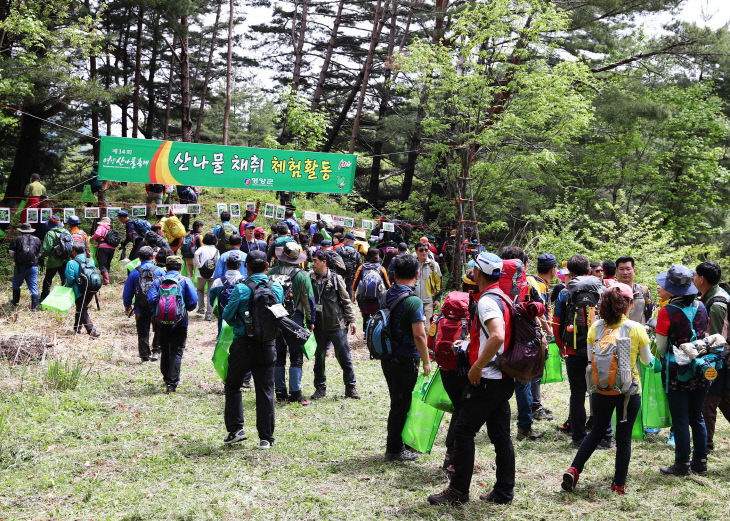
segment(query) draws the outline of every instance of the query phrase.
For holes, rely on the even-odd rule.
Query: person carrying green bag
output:
[[[414,288],[418,274],[418,261],[412,256],[405,255],[394,259],[395,283],[384,296],[384,304],[390,311],[389,322],[392,356],[381,359],[381,365],[388,387],[390,398],[390,408],[387,424],[387,434],[385,458],[389,461],[414,461],[418,456],[404,445],[402,435],[410,409],[412,415],[413,390],[418,378],[419,366],[422,362],[424,375],[429,376],[431,369],[426,342],[425,319],[423,312],[423,302],[414,294]]]
[[[594,322],[588,332],[588,366],[586,373],[591,392],[591,401],[594,423],[590,432],[583,440],[571,465],[563,475],[562,488],[567,491],[574,490],[585,464],[599,445],[610,423],[615,409],[617,418],[616,432],[616,461],[611,490],[620,495],[624,494],[631,452],[631,441],[637,418],[641,410],[640,380],[638,358],[645,364],[651,363],[653,358],[649,348],[650,341],[643,325],[627,319],[633,304],[633,290],[626,284],[618,283],[603,292],[599,306],[601,319]],[[639,421],[638,436],[644,435]]]

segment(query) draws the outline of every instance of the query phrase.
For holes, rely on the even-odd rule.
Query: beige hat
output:
[[[363,230],[357,229],[359,230],[353,230],[352,232],[355,237],[362,240],[367,240],[366,232]]]
[[[100,224],[111,225],[111,223],[110,218],[105,216],[100,219]]]
[[[283,246],[275,248],[275,254],[278,260],[285,263],[295,265],[301,264],[303,262],[307,260],[307,253],[302,250],[299,244],[294,241],[288,241]]]

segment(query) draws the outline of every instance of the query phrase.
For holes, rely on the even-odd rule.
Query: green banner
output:
[[[306,192],[337,193],[348,193],[352,191],[356,166],[356,155],[266,149],[102,136],[98,175],[101,180],[129,182],[168,184]]]

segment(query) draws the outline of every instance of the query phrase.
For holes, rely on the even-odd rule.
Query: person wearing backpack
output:
[[[392,355],[381,360],[381,367],[388,387],[390,399],[390,408],[387,423],[387,434],[385,459],[389,461],[414,461],[417,457],[416,453],[410,451],[404,444],[401,436],[411,404],[413,389],[418,378],[419,366],[422,362],[424,375],[428,376],[431,371],[430,361],[426,344],[427,339],[424,325],[423,304],[414,292],[418,271],[418,261],[409,255],[395,260],[395,283],[384,295],[383,303],[390,311],[388,322],[392,344]]]
[[[272,225],[273,236],[274,240],[267,246],[267,258],[271,262],[275,255],[276,248],[282,247],[285,243],[295,241],[287,225],[283,221]]]
[[[343,237],[343,245],[336,252],[342,257],[346,270],[344,278],[347,285],[348,292],[351,298],[353,297],[352,288],[356,272],[363,262],[361,256],[356,250],[354,246],[355,238],[353,234],[349,233]]]
[[[229,250],[220,254],[213,277],[215,279],[221,278],[225,274],[226,268],[226,262],[230,253],[234,251],[238,252],[241,258],[242,263],[239,272],[245,278],[249,275],[245,266],[245,260],[247,255],[241,251],[242,239],[238,234],[234,234],[229,239]]]
[[[31,295],[31,311],[38,311],[39,298],[38,291],[38,264],[42,247],[40,239],[32,234],[36,231],[27,223],[23,223],[16,229],[21,233],[11,241],[8,254],[14,261],[14,271],[12,281],[12,298],[10,302],[14,306],[19,305],[22,284],[25,280]]]
[[[583,440],[571,465],[563,475],[562,488],[567,491],[574,490],[585,464],[600,444],[615,411],[616,417],[616,453],[614,475],[610,489],[618,495],[624,495],[631,452],[632,430],[641,406],[641,385],[638,358],[647,366],[654,360],[649,348],[650,340],[644,327],[628,318],[634,295],[632,288],[622,283],[617,283],[602,293],[599,310],[601,319],[595,321],[590,327],[587,338],[589,363],[586,373],[591,383],[591,408],[593,412],[593,428]]]
[[[687,476],[692,472],[703,475],[707,474],[707,433],[702,411],[710,382],[703,377],[679,371],[673,355],[673,348],[705,337],[709,323],[707,311],[703,303],[696,299],[698,291],[692,282],[694,272],[682,265],[672,265],[669,270],[656,276],[658,297],[670,302],[659,310],[655,329],[657,353],[662,359],[662,380],[667,393],[667,398],[670,411],[675,442],[675,460],[673,465],[661,467],[660,471],[664,474],[679,476]],[[693,434],[690,440],[690,428]]]
[[[73,244],[79,244],[84,245],[85,249],[85,253],[87,257],[89,256],[91,251],[89,238],[85,231],[80,228],[80,220],[77,216],[73,215],[68,217],[66,221],[73,240]]]
[[[648,287],[640,285],[634,282],[636,272],[635,261],[631,256],[624,256],[616,259],[616,268],[617,280],[627,285],[633,289],[634,293],[634,306],[631,312],[630,319],[645,325],[648,319],[651,318],[654,306]]]
[[[486,423],[488,437],[494,446],[496,469],[496,482],[491,492],[479,498],[485,501],[496,504],[509,504],[513,500],[515,479],[515,456],[510,434],[510,407],[509,400],[514,392],[514,380],[501,372],[497,366],[497,357],[508,352],[510,346],[512,313],[510,306],[506,305],[510,300],[499,287],[499,280],[502,273],[503,261],[495,254],[484,252],[475,257],[474,277],[480,292],[473,295],[470,332],[468,344],[468,357],[471,365],[467,377],[469,381],[462,396],[454,437],[453,452],[450,459],[454,467],[449,486],[441,492],[428,497],[429,503],[436,505],[448,504],[453,505],[468,502],[470,485],[474,469],[475,449],[474,439],[481,427]],[[455,349],[462,349],[465,341],[455,344]]]
[[[363,321],[363,328],[365,328],[371,316],[380,309],[380,300],[382,296],[391,286],[389,278],[384,267],[380,266],[379,250],[376,248],[370,248],[366,254],[364,263],[358,268],[353,280],[351,291],[352,301],[357,303],[362,315]]]
[[[174,255],[174,254],[167,240],[154,231],[150,230],[144,234],[144,245],[148,246],[152,248],[156,259],[159,254],[164,258]]]
[[[286,224],[289,230],[292,235],[298,234],[300,231],[300,227],[295,215],[294,209],[290,208],[286,208],[283,223]]]
[[[419,262],[418,281],[415,291],[424,304],[425,328],[429,328],[434,312],[434,302],[438,300],[438,295],[440,294],[442,273],[439,266],[432,257],[428,243],[419,241],[416,247],[416,251],[415,255]]]
[[[118,233],[112,229],[109,217],[102,217],[100,222],[90,240],[96,242],[98,245],[96,257],[101,272],[104,286],[110,283],[109,273],[111,264],[116,247],[120,245],[121,239]]]
[[[147,296],[151,287],[155,280],[165,276],[165,270],[157,266],[152,262],[153,254],[152,248],[148,246],[143,246],[138,253],[141,264],[131,271],[125,282],[122,294],[125,311],[128,316],[134,311],[138,341],[138,351],[140,358],[143,362],[160,360],[160,352],[154,344],[151,349],[149,338],[152,319],[152,310],[149,306]]]
[[[101,336],[94,327],[88,312],[88,307],[91,301],[96,295],[102,284],[101,276],[92,259],[86,257],[86,246],[79,242],[72,245],[72,259],[66,264],[65,273],[66,280],[65,286],[72,287],[75,295],[75,302],[74,333],[80,334],[82,325],[93,339]]]
[[[312,256],[312,266],[311,281],[314,293],[316,306],[316,318],[314,332],[317,345],[315,354],[314,373],[315,392],[310,399],[315,400],[326,397],[326,385],[325,362],[327,346],[330,341],[333,345],[336,358],[343,372],[343,379],[345,386],[345,397],[356,399],[361,398],[356,388],[356,378],[350,352],[350,347],[347,339],[348,329],[353,336],[356,330],[354,309],[345,285],[344,279],[328,266],[328,253],[319,249]]]
[[[49,295],[55,274],[58,274],[62,285],[66,284],[66,264],[71,257],[72,249],[72,238],[70,233],[63,226],[59,217],[53,214],[49,220],[49,230],[44,239],[42,245],[46,268],[39,300],[42,302]]]
[[[202,241],[202,246],[195,251],[194,258],[195,265],[198,270],[196,285],[198,300],[197,314],[205,314],[205,321],[212,321],[213,303],[208,299],[207,309],[205,305],[206,286],[210,292],[213,281],[220,254],[216,246],[216,239],[214,234],[209,232],[204,235]]]
[[[699,264],[696,268],[693,283],[700,293],[702,302],[708,311],[709,316],[708,335],[720,334],[727,338],[728,303],[730,305],[730,295],[719,285],[722,273],[718,263],[709,261]],[[726,354],[722,368],[717,371],[717,377],[711,384],[703,406],[703,415],[705,422],[707,434],[707,446],[708,452],[714,450],[714,438],[718,407],[728,422],[730,422],[730,371],[728,367],[730,361]]]
[[[120,210],[117,215],[117,219],[125,226],[125,236],[119,247],[124,250],[129,242],[133,243],[130,253],[126,256],[130,260],[135,260],[137,257],[137,253],[140,247],[144,246],[144,236],[146,232],[151,230],[150,223],[143,219],[130,219],[126,210]]]
[[[232,292],[228,303],[223,312],[223,319],[232,326],[234,335],[230,350],[228,371],[225,383],[225,399],[224,420],[228,434],[224,440],[224,444],[236,443],[247,439],[244,429],[244,415],[241,390],[245,373],[253,372],[256,400],[256,423],[259,439],[258,449],[270,449],[274,444],[275,413],[274,408],[274,366],[276,358],[275,344],[278,327],[273,315],[267,307],[284,301],[283,288],[277,283],[271,282],[265,273],[268,267],[265,252],[253,251],[246,258],[247,270],[250,274],[242,284],[238,284]]]
[[[179,251],[185,263],[187,274],[192,281],[196,266],[195,264],[194,256],[197,249],[202,246],[202,235],[203,221],[196,220],[193,224],[192,231],[184,237]],[[202,307],[202,303],[198,304]]]
[[[586,419],[585,399],[587,388],[585,373],[588,364],[587,353],[587,334],[596,317],[602,286],[599,279],[589,274],[590,270],[590,260],[582,255],[574,255],[568,260],[567,267],[569,273],[564,277],[567,285],[558,297],[555,307],[553,329],[556,341],[565,354],[566,370],[570,386],[569,425],[563,424],[557,428],[563,432],[571,431],[573,447],[579,447],[586,435]],[[614,443],[607,434],[602,442],[601,448],[609,448]]]
[[[316,306],[310,277],[301,267],[307,259],[307,254],[298,243],[291,241],[277,248],[275,254],[277,261],[268,272],[269,279],[278,283],[283,287],[284,299],[283,303],[290,317],[297,325],[313,329],[316,317],[315,312]],[[276,343],[276,360],[274,372],[275,382],[275,391],[277,402],[297,402],[303,405],[310,404],[303,397],[301,389],[302,370],[304,358],[303,346],[288,344],[282,335],[278,335]],[[287,395],[286,378],[286,359],[288,349],[290,359],[289,380],[289,391]]]
[[[179,384],[181,363],[186,343],[188,328],[188,313],[194,310],[197,305],[197,297],[196,292],[190,280],[179,273],[182,267],[182,258],[175,255],[168,255],[166,259],[166,274],[153,282],[147,295],[148,305],[151,310],[156,326],[157,338],[161,349],[160,366],[167,393],[174,393]]]
[[[217,247],[221,254],[231,249],[231,244],[230,240],[233,235],[238,235],[234,226],[230,222],[231,217],[229,211],[225,211],[220,214],[221,224],[216,225],[213,232],[217,240]]]
[[[209,291],[209,302],[217,302],[218,312],[217,318],[218,334],[219,336],[222,328],[222,317],[223,311],[228,303],[232,292],[236,285],[243,282],[246,277],[242,275],[240,271],[242,263],[242,253],[238,250],[230,250],[226,255],[226,270],[222,276],[215,279]]]

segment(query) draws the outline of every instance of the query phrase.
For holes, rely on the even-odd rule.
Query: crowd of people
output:
[[[454,232],[437,249],[433,236],[411,241],[410,230],[347,230],[318,220],[301,226],[292,208],[267,231],[255,224],[259,209],[247,211],[239,224],[232,223],[230,212],[220,212],[220,222],[208,232],[203,221],[183,222],[170,214],[154,224],[120,210],[116,218],[125,232],[119,234],[108,217],[100,219],[93,230],[85,233],[77,216],[63,220],[55,215],[35,229],[28,223],[20,225],[9,249],[15,264],[11,304],[18,306],[24,281],[31,295],[31,309],[38,312],[57,275],[62,285],[73,289],[75,300],[74,332],[99,336],[88,311],[101,286],[112,284],[109,273],[114,252],[121,250],[128,273],[121,296],[126,314],[135,316],[140,361],[158,361],[167,393],[177,392],[191,313],[195,311],[209,322],[216,318],[219,337],[227,326],[232,330],[225,384],[225,445],[245,441],[242,388],[254,387],[259,449],[275,446],[275,402],[307,404],[327,397],[326,362],[330,350],[341,369],[345,398],[360,399],[349,337],[357,333],[356,305],[365,328],[381,310],[387,310],[392,352],[379,360],[391,400],[386,429],[385,456],[388,461],[413,461],[419,456],[401,438],[418,376],[438,369],[454,409],[446,440],[445,470],[451,481],[446,489],[427,498],[431,504],[459,504],[468,500],[475,459],[474,437],[484,424],[495,449],[496,484],[482,499],[499,505],[512,502],[515,484],[515,454],[511,434],[510,398],[515,395],[517,407],[517,441],[543,439],[534,422],[554,418],[541,401],[542,367],[528,378],[509,377],[503,364],[528,331],[544,365],[548,342],[555,341],[565,362],[570,389],[568,418],[558,426],[578,452],[562,478],[562,488],[571,492],[595,449],[617,449],[612,491],[625,493],[631,453],[631,433],[641,405],[640,363],[661,374],[672,417],[673,463],[661,468],[661,473],[678,476],[707,473],[707,452],[712,449],[718,407],[730,421],[730,383],[725,342],[730,295],[720,286],[721,271],[717,262],[702,262],[694,271],[677,264],[657,276],[657,302],[646,287],[635,282],[636,266],[632,256],[592,263],[586,256],[573,255],[563,267],[552,253],[539,254],[534,265],[520,246],[506,246],[497,255],[475,245],[464,274],[451,280],[462,283],[459,291],[445,292],[441,280],[456,249]],[[304,341],[311,333],[315,340],[313,393],[306,397],[302,388]],[[153,190],[146,195],[151,215],[161,198]],[[45,268],[42,289],[38,289],[39,265]]]

